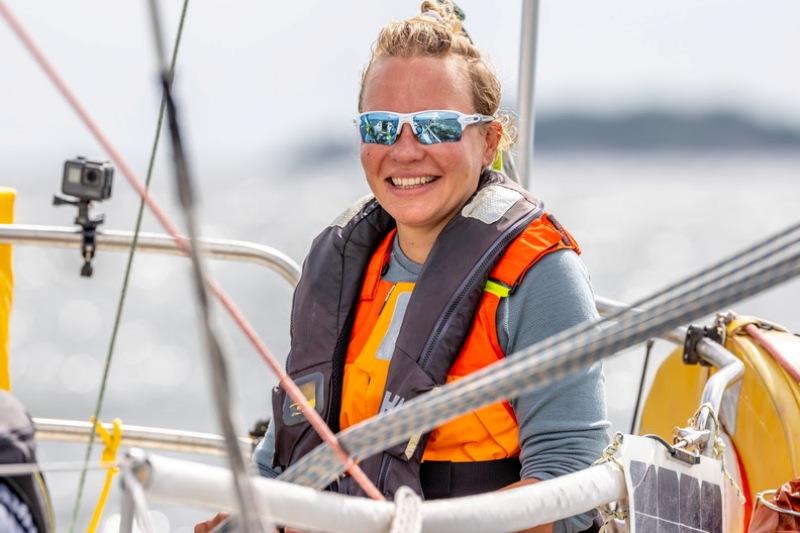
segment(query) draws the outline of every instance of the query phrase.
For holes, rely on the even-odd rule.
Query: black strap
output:
[[[494,491],[504,487],[520,480],[520,472],[521,464],[517,457],[497,460],[470,462],[428,461],[421,462],[420,474],[424,497],[428,500],[452,497],[458,497]]]
[[[520,480],[520,471],[521,465],[518,458],[508,458],[491,461],[469,462],[422,461],[420,473],[424,497],[428,500],[465,496],[498,490]],[[599,531],[603,523],[599,515],[595,515],[592,525],[583,533],[595,533]]]

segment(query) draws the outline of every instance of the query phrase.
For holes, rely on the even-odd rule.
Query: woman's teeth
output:
[[[394,186],[400,188],[410,188],[426,184],[433,181],[437,178],[433,176],[420,176],[422,177],[404,178],[400,178],[390,177],[391,181]]]

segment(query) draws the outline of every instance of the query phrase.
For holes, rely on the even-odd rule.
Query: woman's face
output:
[[[413,134],[409,124],[404,124],[396,142],[391,146],[361,143],[361,160],[369,186],[379,203],[396,220],[399,229],[410,228],[438,233],[476,190],[481,170],[492,162],[499,138],[498,128],[491,126],[469,126],[464,130],[460,141],[427,145],[421,144]],[[392,57],[378,59],[372,66],[365,82],[362,101],[362,111],[378,110],[408,113],[426,110],[454,110],[469,114],[475,113],[463,59],[453,56],[443,58],[423,57],[401,58]]]

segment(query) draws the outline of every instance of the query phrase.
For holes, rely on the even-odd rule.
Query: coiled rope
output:
[[[358,461],[407,440],[413,434],[428,431],[458,415],[501,400],[527,393],[554,380],[567,376],[619,351],[744,298],[758,293],[800,274],[800,224],[796,224],[763,242],[638,302],[636,306],[596,323],[576,326],[514,354],[493,365],[437,390],[437,394],[416,398],[380,417],[367,420],[340,433],[340,441]],[[320,445],[279,477],[284,480],[322,489],[342,472],[327,446]]]

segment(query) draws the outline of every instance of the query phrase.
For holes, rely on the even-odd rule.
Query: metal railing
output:
[[[733,354],[722,345],[708,338],[703,338],[697,343],[696,350],[703,360],[718,370],[705,383],[701,398],[701,404],[709,403],[714,412],[719,414],[720,419],[730,434],[735,433],[736,414],[734,409],[729,408],[727,404],[735,406],[738,401],[738,390],[734,390],[735,385],[740,382],[744,374],[744,364]],[[599,313],[604,317],[629,308],[625,304],[598,296],[595,301]],[[687,332],[687,328],[681,327],[662,334],[661,339],[683,346]],[[708,411],[704,411],[700,413],[699,427],[704,428],[710,424]],[[731,393],[726,403],[726,394],[730,389]]]
[[[263,265],[276,272],[294,287],[297,283],[300,276],[300,266],[288,256],[272,247],[237,240],[200,238],[204,255],[209,259],[248,262]],[[0,243],[80,249],[82,238],[81,229],[73,227],[9,224],[0,224]],[[140,232],[137,243],[137,250],[141,252],[171,255],[184,255],[170,236],[158,233]],[[96,240],[98,252],[104,251],[127,252],[133,240],[133,231],[97,230]]]
[[[226,455],[226,450],[223,439],[220,435],[205,433],[130,425],[122,425],[122,445],[126,447],[137,447],[167,451],[208,455]],[[44,440],[83,443],[87,442],[93,429],[93,424],[89,422],[43,418],[34,418],[37,439]],[[249,437],[241,437],[239,441],[243,452],[249,455],[252,451],[255,441]],[[108,431],[112,431],[112,425],[107,423],[103,425]]]
[[[204,254],[211,259],[255,263],[274,271],[294,287],[299,280],[301,271],[299,265],[287,255],[274,248],[245,241],[222,239],[201,239]],[[222,439],[219,435],[137,426],[125,426],[123,434],[124,445],[164,450],[206,454],[224,454]],[[697,346],[698,353],[718,370],[706,383],[702,398],[702,402],[709,402],[731,432],[734,428],[735,417],[726,416],[723,400],[726,391],[741,380],[744,369],[742,363],[724,347],[705,338]],[[81,229],[73,227],[9,224],[0,224],[0,243],[29,245],[45,247],[80,248],[82,239]],[[39,438],[46,440],[56,440],[78,442],[88,440],[92,425],[88,422],[48,419],[35,419]],[[183,255],[172,238],[165,234],[142,232],[138,237],[137,250],[149,253],[172,255]],[[134,234],[128,231],[105,230],[96,232],[97,251],[129,251]],[[599,313],[605,317],[629,308],[626,304],[597,295],[596,304]],[[662,334],[662,339],[679,345],[683,344],[687,329],[682,327]],[[253,443],[250,438],[241,438],[241,445],[249,450]]]

